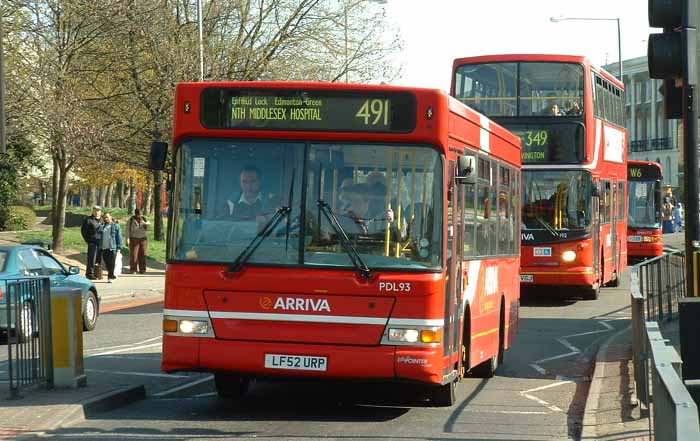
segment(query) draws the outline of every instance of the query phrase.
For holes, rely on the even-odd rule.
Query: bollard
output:
[[[697,343],[697,338],[700,333],[700,320],[697,319],[700,317],[700,297],[687,297],[679,300],[679,331],[681,355],[683,366],[683,380],[700,380],[700,349]]]
[[[56,288],[51,290],[52,338],[53,353],[54,387],[61,387],[74,388],[86,385],[86,377],[84,373],[83,353],[82,322],[81,308],[82,304],[82,295],[79,288]]]

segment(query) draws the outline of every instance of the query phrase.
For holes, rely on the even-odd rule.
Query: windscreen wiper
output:
[[[539,216],[535,218],[552,236],[557,238],[559,237],[559,233],[547,222],[540,217]]]
[[[250,258],[263,241],[266,237],[267,238],[284,217],[288,216],[291,211],[291,207],[285,206],[277,209],[275,213],[263,226],[253,239],[237,258],[229,267],[229,272],[238,272],[242,267]]]
[[[371,277],[371,269],[365,264],[356,248],[352,244],[341,224],[328,205],[323,199],[318,199],[318,205],[320,210],[324,215],[338,236],[342,247],[346,252],[350,258],[353,264],[357,269],[362,277],[367,278]]]

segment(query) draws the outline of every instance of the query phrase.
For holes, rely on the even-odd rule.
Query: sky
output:
[[[399,58],[402,65],[402,77],[392,83],[397,85],[438,88],[449,91],[452,63],[455,58],[478,55],[520,53],[555,53],[588,56],[594,64],[601,66],[618,60],[617,21],[575,21],[551,22],[550,17],[607,18],[620,18],[623,60],[646,55],[647,40],[649,32],[661,32],[648,27],[647,14],[647,0],[388,0],[385,6],[388,20],[398,29],[403,40],[403,52]]]

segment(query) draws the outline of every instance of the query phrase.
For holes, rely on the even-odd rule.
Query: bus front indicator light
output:
[[[571,262],[575,260],[576,258],[576,252],[572,250],[568,250],[562,253],[562,260],[566,262]]]
[[[173,333],[177,332],[178,326],[177,320],[167,319],[163,319],[163,331]]]
[[[421,330],[420,335],[422,343],[440,343],[442,340],[442,328],[437,330]]]

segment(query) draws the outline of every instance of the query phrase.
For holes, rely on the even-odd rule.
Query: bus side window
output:
[[[464,218],[463,225],[464,223],[464,256],[472,256],[476,254],[476,241],[475,237],[477,221],[476,210],[476,199],[475,184],[464,184],[464,193],[465,197],[463,214]]]

